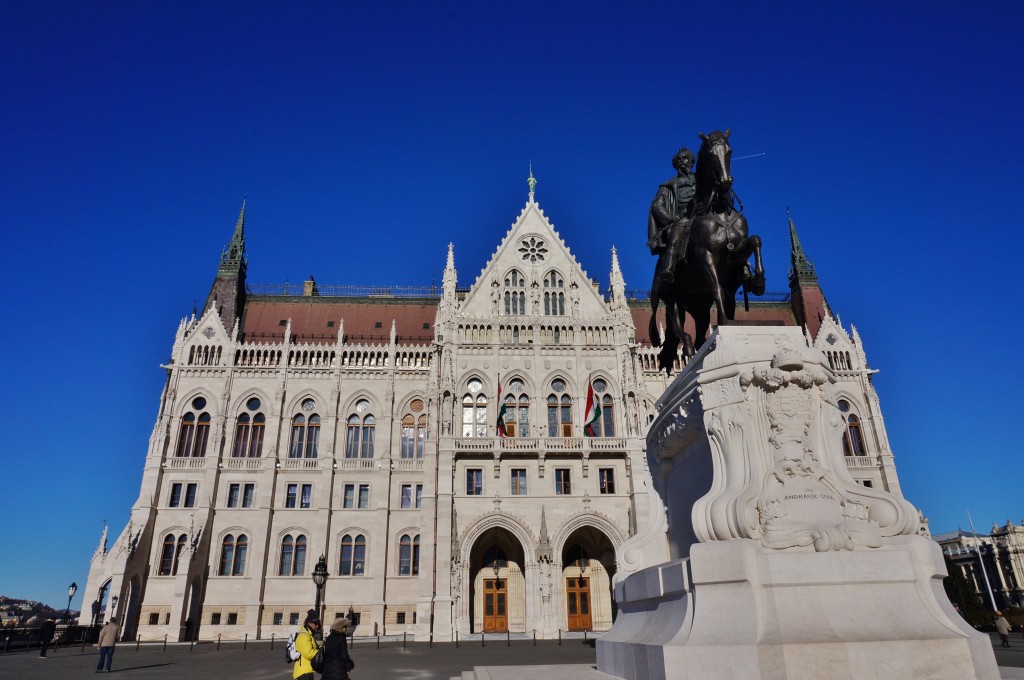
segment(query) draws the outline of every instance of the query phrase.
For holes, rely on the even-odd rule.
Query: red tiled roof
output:
[[[396,332],[400,342],[407,344],[430,343],[433,338],[433,324],[438,303],[437,299],[354,299],[319,297],[294,298],[250,298],[245,307],[243,329],[246,340],[253,342],[283,340],[285,324],[290,318],[292,336],[303,343],[336,342],[340,321],[344,319],[344,330],[347,341],[363,343],[388,343],[392,320],[396,321]]]

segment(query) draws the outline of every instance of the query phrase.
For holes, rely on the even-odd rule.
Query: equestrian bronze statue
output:
[[[765,288],[760,237],[748,234],[747,221],[732,186],[730,132],[699,133],[702,143],[698,154],[691,204],[687,190],[689,170],[685,165],[685,149],[680,149],[673,162],[680,176],[660,186],[651,207],[649,219],[649,245],[653,253],[660,255],[652,286],[649,331],[654,346],[660,345],[659,367],[671,374],[680,341],[688,358],[703,344],[710,325],[710,308],[714,305],[719,326],[735,319],[736,294],[742,286],[745,300],[748,294],[763,295]],[[657,326],[657,309],[662,301],[666,308],[666,336],[663,343]],[[683,330],[686,313],[694,320],[695,339]],[[754,258],[753,272],[747,262],[752,254]]]

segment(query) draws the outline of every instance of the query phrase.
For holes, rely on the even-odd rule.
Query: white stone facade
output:
[[[524,633],[550,639],[569,629],[609,630],[615,613],[612,581],[630,568],[620,549],[652,512],[644,437],[668,378],[656,372],[655,352],[638,335],[614,251],[607,298],[574,258],[532,197],[469,290],[459,291],[451,247],[429,343],[409,344],[397,338],[408,330],[391,325],[390,341],[369,344],[346,341],[344,318],[337,319],[336,339],[307,344],[293,337],[289,321],[281,341],[254,341],[240,319],[228,329],[213,301],[198,318],[183,319],[174,338],[167,381],[145,458],[141,488],[129,522],[111,546],[105,532],[91,563],[84,612],[94,598],[102,602],[99,619],[118,613],[126,638],[183,640],[189,631],[199,639],[286,636],[314,604],[313,568],[322,553],[330,573],[324,591],[324,617],[357,613],[356,635],[407,633],[418,640],[445,640],[486,631]],[[851,441],[847,464],[853,480],[901,496],[892,457],[860,338],[826,317],[812,343],[831,358],[836,392],[856,419],[861,441]],[[605,405],[598,436],[585,436],[583,422],[589,383]],[[497,437],[499,379],[503,398],[516,404],[506,419],[512,436]],[[796,325],[788,310],[777,323]],[[251,443],[259,427],[261,446]]]

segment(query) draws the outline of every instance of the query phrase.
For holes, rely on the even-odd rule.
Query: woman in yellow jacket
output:
[[[315,680],[315,675],[311,663],[319,649],[313,633],[320,628],[321,622],[312,608],[307,615],[303,626],[295,637],[295,650],[301,655],[293,664],[293,679],[300,680]]]

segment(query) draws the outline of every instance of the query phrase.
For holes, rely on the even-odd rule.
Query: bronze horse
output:
[[[735,318],[736,294],[742,285],[746,294],[763,295],[765,288],[760,236],[748,235],[747,220],[734,205],[735,194],[732,188],[730,130],[700,134],[702,142],[697,158],[695,209],[685,256],[674,263],[675,282],[668,286],[660,285],[656,271],[651,294],[652,315],[649,324],[650,337],[655,345],[660,345],[659,367],[671,374],[680,341],[684,342],[684,356],[691,357],[703,343],[710,325],[710,307],[715,306],[718,323],[723,326]],[[658,305],[663,301],[666,306],[666,336],[661,343],[656,320]],[[682,328],[686,312],[695,320],[696,342]],[[752,254],[756,260],[752,273],[747,261]]]

